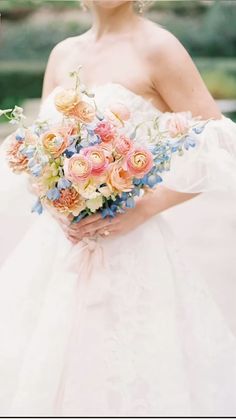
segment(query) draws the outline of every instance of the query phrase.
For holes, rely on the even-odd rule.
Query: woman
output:
[[[106,107],[111,100],[125,103],[132,110],[133,122],[164,112],[191,111],[193,115],[212,120],[202,135],[198,149],[173,162],[172,170],[162,185],[139,199],[136,206],[110,220],[97,215],[91,216],[73,227],[46,214],[34,221],[1,269],[2,286],[0,310],[2,344],[0,353],[1,365],[1,414],[24,416],[206,416],[232,415],[236,413],[235,391],[236,379],[236,340],[204,284],[179,262],[178,251],[168,227],[160,214],[167,209],[192,198],[202,191],[232,186],[236,171],[236,125],[221,114],[184,47],[172,34],[135,13],[132,1],[86,1],[85,2],[93,16],[93,27],[85,34],[67,39],[56,46],[51,53],[44,79],[43,96],[40,117],[56,120],[60,117],[53,104],[55,93],[60,86],[71,87],[69,73],[82,64],[81,79],[95,94],[99,107]],[[17,184],[4,167],[5,191],[9,191],[14,204],[13,189],[20,191],[22,221],[28,210],[28,192],[24,190],[24,180]]]

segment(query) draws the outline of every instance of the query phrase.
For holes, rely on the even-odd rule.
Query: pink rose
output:
[[[91,174],[95,176],[98,176],[104,173],[108,165],[108,161],[104,152],[99,146],[90,146],[92,147],[87,147],[81,150],[81,154],[88,158],[92,165],[92,169]]]
[[[65,177],[73,182],[78,183],[87,180],[88,178],[91,174],[92,169],[92,165],[88,158],[80,154],[74,154],[73,156],[68,159],[65,159],[64,166]]]
[[[171,137],[175,137],[179,135],[183,135],[187,133],[190,127],[189,118],[189,113],[187,112],[179,112],[177,113],[173,113],[170,117],[167,122],[167,128],[169,132]]]
[[[145,148],[139,147],[132,151],[127,156],[126,163],[129,173],[136,177],[137,178],[141,178],[150,171],[153,166],[153,156],[151,152]]]
[[[134,146],[133,141],[124,135],[122,135],[116,139],[115,140],[114,144],[115,150],[118,154],[125,155],[133,150]]]
[[[96,128],[95,131],[96,134],[100,136],[101,140],[106,143],[110,142],[114,140],[116,134],[113,126],[108,122],[100,122]]]

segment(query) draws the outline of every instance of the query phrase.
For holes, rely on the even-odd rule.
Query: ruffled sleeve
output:
[[[196,193],[217,190],[236,190],[236,123],[222,114],[222,118],[217,120],[210,120],[206,125],[202,133],[197,136],[198,140],[195,148],[185,152],[181,157],[175,154],[172,158],[170,170],[163,174],[163,184],[169,188],[181,192]]]

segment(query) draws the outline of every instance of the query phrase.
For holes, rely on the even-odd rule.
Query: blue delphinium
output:
[[[49,189],[46,194],[47,198],[51,201],[54,201],[60,198],[60,190],[59,192],[58,188],[54,187],[56,188]]]
[[[59,190],[66,189],[70,187],[71,186],[71,182],[67,179],[64,177],[62,178],[61,178],[58,180],[57,187]]]
[[[35,212],[39,214],[39,215],[42,214],[43,210],[43,207],[39,198],[38,198],[33,207],[32,208],[31,212]]]

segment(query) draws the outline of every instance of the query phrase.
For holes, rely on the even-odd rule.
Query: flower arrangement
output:
[[[11,137],[10,145],[7,152],[7,157],[10,168],[16,173],[27,173],[37,196],[37,200],[31,211],[41,214],[44,207],[49,208],[71,218],[72,222],[78,222],[83,218],[99,211],[103,217],[109,216],[114,217],[117,212],[124,212],[126,208],[133,208],[135,204],[135,197],[162,182],[161,174],[165,171],[170,170],[171,159],[174,153],[181,154],[197,144],[197,137],[202,131],[206,123],[197,118],[193,118],[190,112],[166,113],[157,116],[151,122],[152,134],[147,139],[144,146],[138,142],[137,137],[139,126],[134,126],[132,134],[128,137],[125,133],[126,121],[131,119],[131,112],[124,103],[118,103],[102,112],[97,108],[95,96],[87,91],[80,81],[79,70],[70,74],[75,80],[75,87],[71,89],[62,89],[54,96],[55,107],[62,116],[61,123],[52,125],[45,121],[37,121],[30,127],[25,126],[24,121],[23,109],[19,107],[0,111],[0,116],[4,115],[13,124],[19,124],[18,128]]]

